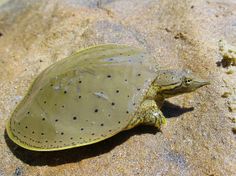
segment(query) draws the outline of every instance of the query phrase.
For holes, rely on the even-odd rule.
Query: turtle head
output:
[[[160,95],[162,95],[162,97],[167,98],[186,93],[194,91],[199,88],[206,85],[210,84],[209,81],[204,80],[195,75],[194,76],[190,70],[160,70],[162,71],[158,71],[158,74],[154,82],[154,86],[155,84],[158,88],[157,89],[157,93]]]

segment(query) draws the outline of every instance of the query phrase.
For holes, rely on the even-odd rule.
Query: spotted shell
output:
[[[84,49],[69,57],[59,61],[49,67],[38,76],[30,88],[27,94],[20,104],[16,108],[6,126],[8,135],[15,143],[24,148],[37,151],[47,151],[60,150],[87,145],[101,141],[114,135],[123,130],[134,116],[135,112],[144,98],[146,91],[156,76],[151,59],[147,54],[140,49],[124,45],[110,44],[106,45],[100,45]]]

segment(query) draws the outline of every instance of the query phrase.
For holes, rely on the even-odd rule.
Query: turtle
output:
[[[160,110],[165,99],[174,96],[193,91],[210,83],[196,76],[189,70],[182,70],[158,69],[153,59],[142,49],[131,46],[119,44],[104,44],[83,49],[53,64],[40,73],[34,81],[23,99],[16,108],[7,122],[6,129],[9,138],[18,145],[26,149],[36,151],[54,151],[83,146],[99,142],[113,136],[122,131],[128,130],[142,124],[154,126],[159,130],[166,122],[166,118]]]

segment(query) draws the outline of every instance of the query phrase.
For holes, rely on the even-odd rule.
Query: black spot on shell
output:
[[[112,130],[109,130],[110,133]]]
[[[44,133],[41,133],[41,135],[44,135]]]
[[[58,122],[58,119],[55,119],[55,122]]]
[[[118,125],[119,124],[122,122],[118,121]]]
[[[36,132],[32,131],[32,135],[33,134]]]
[[[82,83],[81,79],[79,82],[80,83]]]
[[[81,97],[83,96],[79,96],[79,99],[83,98]]]
[[[54,84],[50,84],[51,88],[53,85]]]
[[[61,131],[61,135],[64,135],[63,131],[62,133]]]
[[[66,106],[63,105],[60,107],[64,108]]]
[[[64,91],[64,94],[67,94],[67,91]]]
[[[126,111],[127,114],[129,114],[129,111]]]
[[[73,137],[69,138],[72,140],[73,140]]]
[[[129,80],[125,79],[125,83],[126,82]]]
[[[78,118],[75,116],[74,115],[73,120],[76,120]]]
[[[116,90],[116,93],[119,93],[119,90]]]
[[[140,88],[137,88],[137,91],[140,91]]]
[[[94,112],[97,113],[98,111],[98,109],[95,109]]]
[[[29,127],[25,126],[26,129]]]
[[[141,76],[140,72],[137,76]]]
[[[54,106],[57,106],[57,104],[54,104]]]
[[[111,75],[107,75],[107,78],[111,78]]]
[[[42,118],[43,121],[45,121],[45,118]]]
[[[79,129],[82,131],[85,129],[83,128]]]
[[[47,139],[45,142],[48,143]]]
[[[93,135],[95,135],[95,133],[90,134]]]
[[[115,104],[116,103],[112,102],[111,105],[114,106]]]
[[[101,125],[100,123],[100,126],[104,126],[103,122]]]
[[[28,114],[30,114],[29,110],[27,113]]]
[[[44,101],[44,105],[45,104],[48,102]]]

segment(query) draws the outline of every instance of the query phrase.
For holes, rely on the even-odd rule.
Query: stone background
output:
[[[227,176],[236,175],[236,138],[232,131],[234,125],[230,119],[234,114],[228,111],[227,103],[230,97],[225,99],[220,96],[225,92],[235,89],[236,76],[235,68],[227,68],[235,71],[230,75],[226,74],[227,69],[216,65],[222,59],[218,49],[218,40],[223,39],[232,44],[236,45],[236,0],[230,0],[125,0],[50,0],[0,0],[0,137],[0,176],[22,176],[29,175],[46,176],[53,175],[113,176],[157,176],[161,175],[188,176],[192,175]],[[123,132],[107,140],[90,146],[55,152],[33,152],[22,149],[11,142],[5,132],[5,123],[18,103],[26,93],[29,86],[41,71],[51,64],[75,52],[81,48],[102,43],[122,43],[144,48],[155,58],[157,65],[161,68],[189,68],[202,77],[211,81],[211,85],[192,93],[169,99],[163,109],[168,119],[168,125],[163,129],[163,133],[157,131],[151,127],[139,127],[129,131]]]

